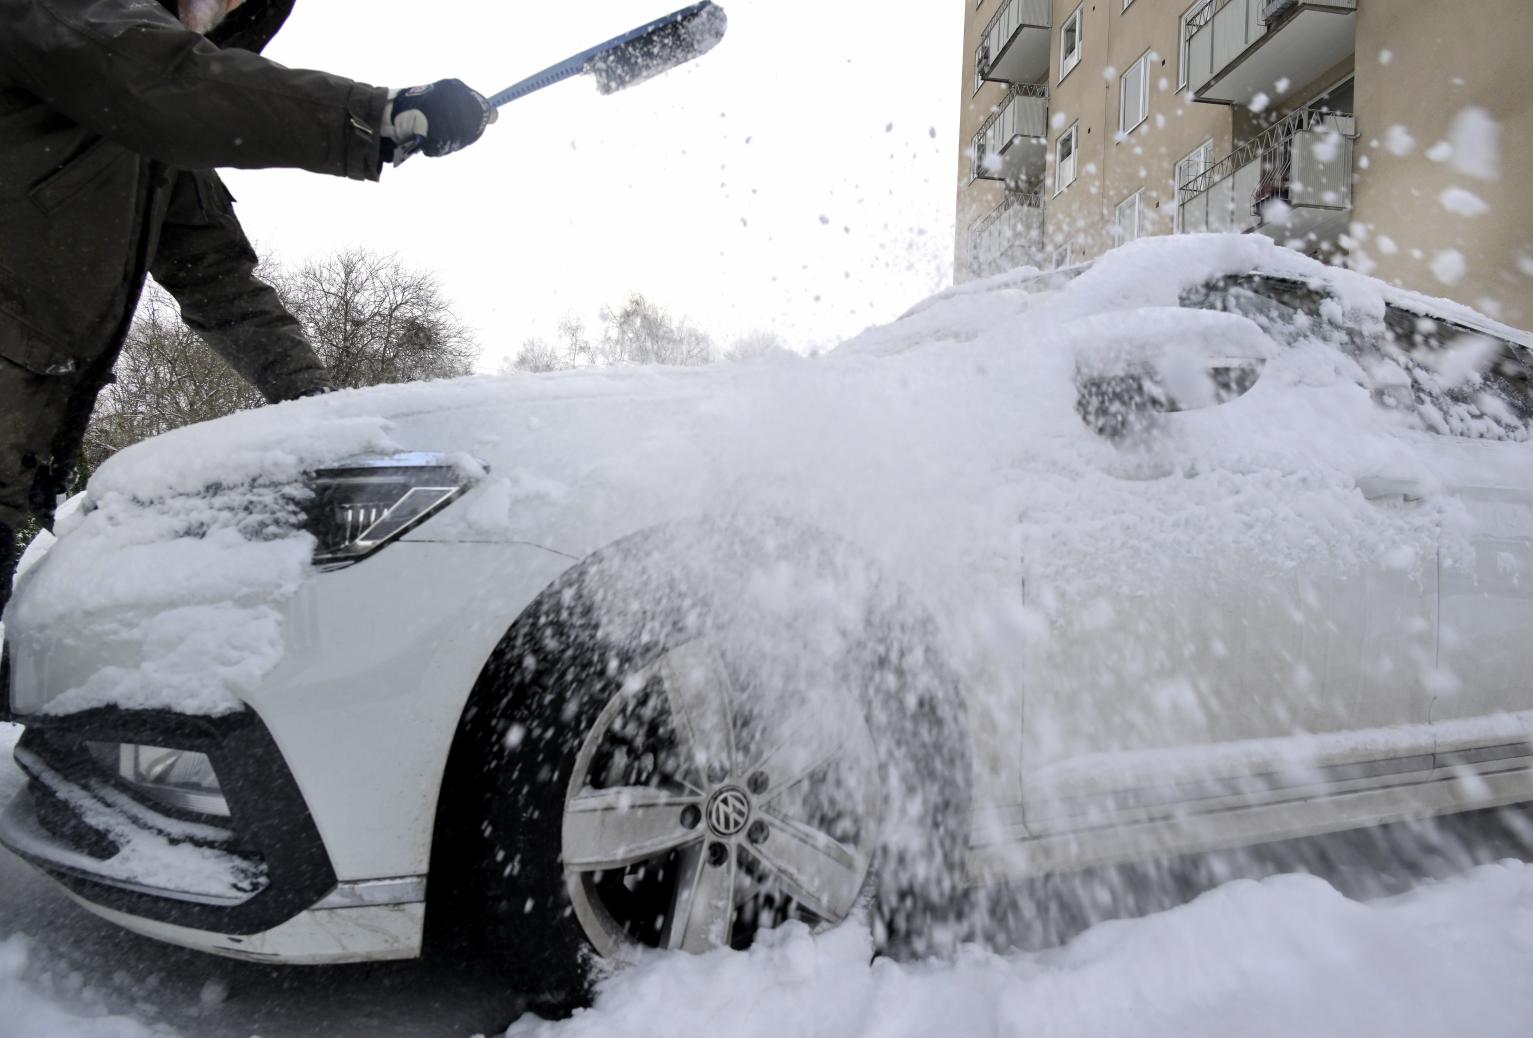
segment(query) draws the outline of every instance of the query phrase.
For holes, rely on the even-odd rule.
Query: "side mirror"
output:
[[[1256,384],[1274,345],[1255,323],[1238,315],[1212,311],[1157,308],[1118,312],[1073,323],[1067,330],[1075,350],[1076,411],[1087,425],[1105,438],[1116,440],[1148,428],[1156,415],[1217,406],[1242,396]]]

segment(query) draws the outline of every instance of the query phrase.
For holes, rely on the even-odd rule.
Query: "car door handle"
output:
[[[1427,488],[1424,480],[1414,477],[1369,476],[1357,478],[1357,486],[1367,500],[1381,502],[1393,501],[1418,502],[1427,497]]]

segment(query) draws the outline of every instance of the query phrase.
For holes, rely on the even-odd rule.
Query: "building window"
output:
[[[1071,245],[1067,242],[1056,246],[1052,254],[1051,261],[1051,265],[1055,270],[1066,266],[1070,263]]]
[[[1122,244],[1136,239],[1140,233],[1140,214],[1141,189],[1119,203],[1116,208],[1113,232],[1115,244]]]
[[[1081,61],[1082,39],[1082,7],[1077,7],[1073,13],[1066,19],[1061,28],[1060,43],[1060,81]]]
[[[971,184],[979,178],[985,159],[985,136],[983,131],[973,137],[971,143],[971,152],[972,162],[969,180]]]
[[[1209,139],[1177,163],[1174,169],[1173,202],[1175,231],[1180,234],[1184,229],[1182,222],[1182,204],[1185,200],[1182,194],[1183,185],[1200,176],[1211,167],[1213,160],[1213,141]]]
[[[1187,73],[1189,54],[1188,25],[1206,9],[1211,6],[1214,0],[1198,0],[1182,14],[1178,29],[1179,52],[1177,89],[1182,91],[1187,85]]]
[[[989,60],[988,43],[981,43],[975,53],[975,67],[973,92],[977,94],[983,85],[988,71]]]
[[[1148,112],[1148,68],[1150,55],[1147,51],[1120,78],[1120,134],[1126,135],[1146,119]]]
[[[1078,122],[1064,132],[1056,141],[1055,190],[1056,194],[1068,187],[1076,179]]]

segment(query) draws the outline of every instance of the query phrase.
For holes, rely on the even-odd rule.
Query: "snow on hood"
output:
[[[1017,607],[1018,565],[1026,564],[1029,607],[1046,617],[1108,591],[1125,595],[1177,582],[1343,572],[1388,554],[1407,567],[1427,558],[1441,529],[1460,519],[1446,500],[1384,514],[1357,491],[1357,479],[1379,473],[1437,481],[1394,417],[1372,404],[1361,369],[1335,345],[1312,339],[1278,350],[1245,318],[1177,310],[1182,292],[1217,277],[1260,270],[1323,285],[1340,311],[1378,320],[1387,300],[1414,299],[1360,275],[1320,265],[1257,236],[1183,236],[1141,240],[1114,251],[1074,278],[1020,271],[941,292],[889,325],[866,330],[829,355],[692,369],[622,368],[379,387],[274,406],[170,433],[120,453],[94,474],[88,493],[95,508],[64,525],[62,540],[18,590],[14,614],[32,629],[69,613],[235,604],[263,611],[254,628],[269,630],[271,606],[309,574],[307,536],[253,537],[249,520],[305,471],[355,454],[403,449],[471,453],[489,462],[490,476],[431,524],[433,538],[528,540],[578,557],[651,522],[709,512],[783,515],[843,534],[913,584],[948,630],[956,654],[982,655],[997,639],[1019,641],[1040,621]],[[1158,331],[1217,351],[1271,356],[1256,388],[1232,403],[1172,416],[1150,441],[1126,450],[1092,433],[1076,415],[1074,377],[1081,355]],[[1459,306],[1432,302],[1446,317],[1513,336]],[[228,667],[241,683],[261,669]]]

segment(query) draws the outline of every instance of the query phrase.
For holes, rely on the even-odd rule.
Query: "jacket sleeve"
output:
[[[196,169],[285,167],[375,181],[380,173],[379,134],[388,91],[321,72],[288,69],[246,50],[220,49],[186,28],[155,0],[0,0],[0,63],[11,80],[74,121],[126,147],[171,166]]]
[[[150,274],[179,301],[184,321],[245,379],[273,403],[328,386],[326,371],[297,320],[287,310],[272,287],[254,274],[258,259],[233,213],[232,199],[215,174],[208,172],[178,173]]]

